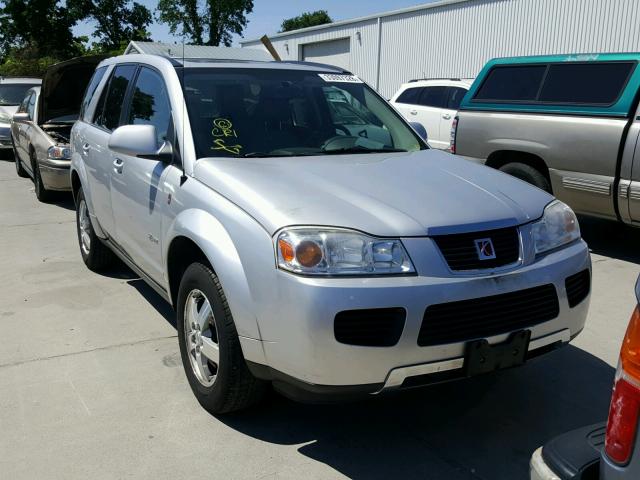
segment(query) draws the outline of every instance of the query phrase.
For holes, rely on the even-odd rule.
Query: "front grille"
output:
[[[489,337],[527,328],[556,318],[559,313],[559,304],[555,287],[551,284],[499,295],[428,306],[425,312],[418,339],[418,345],[427,346],[460,342]]]
[[[404,328],[406,313],[405,308],[382,308],[380,309],[368,309],[344,311],[337,314],[334,323],[334,331],[335,337],[338,342],[351,345],[381,347],[393,346],[397,344]]]
[[[494,268],[511,264],[517,262],[520,257],[520,243],[517,226],[499,229],[461,234],[441,235],[432,237],[445,258],[450,268],[458,271]],[[475,240],[490,239],[494,247],[495,259],[480,260]]]
[[[567,278],[565,281],[565,286],[567,294],[569,305],[572,308],[581,303],[589,295],[590,289],[590,274],[589,270],[584,270]]]

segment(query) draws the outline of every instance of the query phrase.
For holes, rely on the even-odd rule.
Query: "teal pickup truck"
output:
[[[480,73],[462,102],[451,132],[451,152],[501,170],[546,190],[571,206],[577,213],[616,220],[629,224],[640,224],[640,148],[636,149],[640,132],[640,112],[638,106],[640,83],[640,53],[620,53],[616,54],[583,54],[504,58],[490,60]]]

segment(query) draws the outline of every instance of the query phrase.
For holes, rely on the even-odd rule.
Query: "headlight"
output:
[[[565,204],[559,201],[554,201],[546,207],[542,219],[532,224],[532,228],[536,254],[542,253],[579,239],[581,235],[577,218],[571,208]]]
[[[67,160],[71,158],[71,154],[69,146],[53,146],[48,149],[48,158],[56,160]]]
[[[9,115],[3,112],[0,112],[0,123],[9,124],[11,123],[12,119]]]
[[[304,227],[285,230],[280,233],[276,240],[277,259],[278,267],[291,272],[310,275],[380,275],[414,273],[415,270],[409,257],[400,240],[376,238],[356,232],[347,230]]]

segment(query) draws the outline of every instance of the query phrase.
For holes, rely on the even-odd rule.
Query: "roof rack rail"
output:
[[[456,81],[460,81],[463,79],[459,78],[458,78],[438,77],[433,77],[429,78],[425,78],[413,79],[408,82],[409,83],[414,83],[419,81],[436,80],[445,80]]]
[[[351,74],[353,73],[343,68],[332,65],[315,62],[300,61],[292,60],[284,60],[278,63],[298,65],[306,65],[316,67],[321,67],[341,73],[353,75]]]

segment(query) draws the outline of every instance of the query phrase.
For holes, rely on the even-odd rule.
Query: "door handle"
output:
[[[124,163],[121,159],[117,158],[113,161],[114,172],[118,174],[122,174],[123,170],[123,167]]]
[[[82,151],[84,155],[88,154],[90,150],[90,144],[88,143],[84,143],[82,146]]]
[[[410,113],[412,115],[417,115],[418,111],[417,113],[417,110],[411,110]]]
[[[447,120],[451,119],[451,115],[447,113],[444,113],[442,116],[443,119]]]

